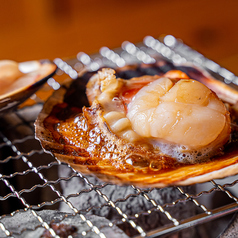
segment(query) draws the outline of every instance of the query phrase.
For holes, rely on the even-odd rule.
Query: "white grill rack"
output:
[[[146,237],[160,237],[181,231],[187,228],[196,228],[201,238],[204,224],[208,224],[217,219],[221,219],[223,226],[216,232],[210,232],[209,237],[215,237],[228,225],[233,213],[238,210],[237,185],[238,181],[236,176],[226,179],[201,184],[196,186],[196,193],[187,192],[185,187],[175,187],[181,197],[162,204],[153,195],[153,189],[142,189],[130,185],[131,192],[124,197],[115,198],[103,192],[106,186],[115,186],[115,190],[121,190],[119,186],[102,183],[89,177],[84,176],[67,165],[59,163],[50,155],[44,152],[34,137],[34,122],[42,107],[43,101],[34,94],[35,105],[24,107],[0,118],[0,237],[25,237],[26,232],[30,233],[41,227],[49,231],[52,237],[59,237],[51,227],[48,219],[40,211],[51,210],[57,211],[62,203],[68,207],[72,216],[78,216],[78,223],[87,225],[80,233],[82,237],[110,237],[107,231],[117,226],[121,227],[126,223],[134,232],[133,238]],[[54,60],[59,69],[56,77],[48,80],[48,84],[52,90],[57,90],[60,86],[57,77],[66,76],[76,80],[79,72],[85,69],[94,71],[103,66],[116,67],[136,62],[153,63],[158,56],[166,58],[175,63],[192,62],[205,68],[219,79],[236,87],[238,79],[234,74],[200,54],[172,36],[168,35],[162,39],[156,39],[150,36],[145,37],[143,43],[135,44],[125,41],[120,48],[112,50],[103,46],[98,53],[90,56],[80,51],[75,59],[63,60],[58,58]],[[140,216],[148,216],[152,213],[161,214],[167,221],[165,225],[160,225],[152,230],[146,230],[137,221]],[[112,220],[108,219],[103,224],[95,225],[88,213],[100,210],[108,206],[117,214],[117,218]],[[85,209],[76,208],[71,199],[79,198],[84,193],[84,198],[93,193],[100,198],[101,203]],[[73,194],[64,195],[61,189],[61,182],[65,183],[79,177],[87,188]],[[143,198],[150,208],[145,207],[133,214],[128,215],[127,210],[121,208],[121,204],[130,203],[131,199]],[[188,202],[196,210],[196,214],[180,220],[170,211],[177,205],[187,206]],[[36,220],[35,225],[30,228],[22,221],[23,225],[15,226],[16,218],[28,213]],[[57,171],[63,166],[71,170],[70,175],[59,177]],[[214,207],[214,196],[225,202]],[[63,222],[70,215],[62,212],[61,221]]]

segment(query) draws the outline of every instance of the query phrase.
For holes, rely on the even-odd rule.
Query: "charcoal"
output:
[[[85,182],[84,178],[78,176],[66,181],[61,181],[61,185],[63,194],[72,204],[76,208],[81,212],[85,214],[92,214],[104,217],[117,224],[121,229],[125,230],[127,234],[131,236],[137,234],[136,229],[132,228],[129,222],[122,222],[122,214],[126,214],[129,220],[135,221],[136,224],[140,226],[146,231],[150,231],[168,224],[172,223],[165,214],[158,209],[162,208],[171,215],[171,216],[179,221],[192,216],[196,214],[197,209],[193,202],[189,201],[185,201],[185,196],[179,191],[177,187],[170,187],[159,189],[140,189],[133,186],[122,186],[110,184],[104,184],[94,177],[86,177],[89,182]],[[61,166],[59,169],[59,176],[67,178],[71,176],[72,170],[66,166]],[[72,210],[68,204],[62,202],[59,209],[63,212],[72,212]],[[185,192],[194,194],[195,186],[182,187]],[[113,204],[111,207],[101,194],[105,195]],[[191,230],[187,235],[185,230],[183,237],[191,237]],[[172,203],[181,199],[177,204],[172,206]],[[157,207],[153,206],[153,201],[156,201]],[[139,217],[135,216],[135,214],[139,214]],[[167,203],[167,207],[163,205]],[[117,208],[113,208],[115,204]]]
[[[45,231],[45,228],[42,227],[41,224],[36,216],[34,216],[32,212],[28,210],[17,213],[12,217],[6,217],[0,220],[7,229],[12,231],[15,238],[40,238]],[[72,215],[52,210],[45,210],[41,211],[35,211],[46,223],[50,224],[51,220],[58,224],[63,224],[74,227],[75,231],[72,237],[77,238],[82,237],[89,238],[100,237],[95,233],[93,232],[86,222],[82,220],[79,214],[75,215]],[[84,217],[91,221],[93,225],[97,227],[103,234],[107,234],[107,237],[114,238],[129,238],[126,234],[116,226],[108,227],[109,221],[105,218],[93,215],[88,215]],[[1,229],[0,232],[0,238],[8,237]],[[82,236],[82,232],[86,232],[86,235]]]

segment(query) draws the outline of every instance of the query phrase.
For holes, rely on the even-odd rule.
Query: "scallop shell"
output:
[[[26,100],[39,89],[43,86],[43,85],[49,78],[53,76],[57,69],[57,66],[52,62],[48,60],[41,60],[39,61],[36,60],[32,61],[23,62],[19,63],[19,68],[23,73],[21,77],[16,80],[15,85],[9,92],[0,95],[0,115],[8,112],[15,109],[18,105],[22,103]]]
[[[95,72],[86,72],[83,76],[72,82],[66,84],[54,93],[45,104],[35,123],[36,137],[41,143],[46,152],[51,153],[59,160],[68,164],[80,172],[87,174],[94,175],[104,181],[120,184],[133,184],[142,187],[163,187],[177,185],[189,185],[238,174],[238,145],[235,139],[225,147],[223,154],[206,162],[202,162],[197,164],[177,164],[169,158],[165,159],[162,167],[153,160],[153,153],[143,147],[134,145],[120,138],[111,132],[102,118],[101,113],[100,105],[95,105],[89,108],[89,103],[85,92],[87,83],[89,79]],[[128,79],[144,75],[162,75],[172,69],[177,69],[183,71],[191,78],[201,81],[216,92],[228,102],[234,117],[233,122],[237,122],[237,115],[233,111],[237,104],[238,100],[238,92],[234,89],[214,79],[203,70],[191,65],[175,65],[164,60],[160,60],[153,64],[140,64],[116,69],[117,76]],[[237,136],[237,129],[235,128],[233,137]],[[131,163],[124,163],[128,159]],[[93,89],[97,92],[96,88]]]

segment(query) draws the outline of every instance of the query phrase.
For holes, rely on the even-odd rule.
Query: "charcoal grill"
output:
[[[70,79],[76,79],[78,75],[83,69],[96,70],[102,66],[118,67],[137,62],[151,63],[158,56],[168,59],[175,63],[192,62],[203,67],[219,80],[222,80],[236,88],[238,84],[238,77],[231,72],[199,53],[172,36],[168,35],[164,37],[156,39],[150,36],[145,37],[143,43],[134,44],[129,42],[123,42],[121,47],[112,50],[103,46],[97,54],[88,55],[80,51],[75,58],[64,60],[58,58],[54,60],[59,69],[56,75],[48,80],[48,83],[17,110],[0,118],[0,209],[0,237],[39,237],[43,230],[49,232],[52,237],[59,237],[54,229],[50,225],[52,221],[79,225],[77,237],[163,237],[180,237],[180,232],[187,231],[187,236],[191,230],[193,237],[218,237],[233,219],[238,208],[237,176],[218,180],[192,186],[192,190],[185,187],[177,187],[173,188],[179,196],[166,199],[162,204],[158,199],[158,193],[166,193],[166,189],[141,189],[132,185],[126,188],[127,193],[120,193],[122,187],[111,184],[103,183],[92,177],[83,175],[68,166],[57,161],[49,154],[44,152],[34,135],[34,122],[44,102],[53,91],[58,89],[62,83]],[[141,217],[148,218],[152,214],[163,217],[164,223],[155,225],[150,229],[144,227]],[[82,189],[74,192],[65,193],[62,188],[77,178],[83,185]],[[85,207],[77,207],[74,202],[78,199],[85,200],[95,197],[97,202]],[[180,220],[172,210],[179,206],[185,211],[193,209],[194,213],[188,212]],[[144,206],[140,206],[136,212],[128,212],[132,203],[136,205],[139,198],[143,200]],[[102,210],[107,209],[113,211],[114,219],[110,214],[104,219]],[[107,187],[112,191],[117,191],[117,196],[107,192]],[[145,219],[145,223],[149,221]]]

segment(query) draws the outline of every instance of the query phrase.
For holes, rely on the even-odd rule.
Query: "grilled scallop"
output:
[[[121,184],[136,184],[140,186],[161,187],[181,184],[186,185],[235,174],[238,172],[238,161],[236,141],[236,127],[235,102],[238,98],[237,92],[233,89],[216,82],[216,80],[204,74],[202,70],[189,66],[174,68],[161,73],[161,67],[157,65],[156,71],[160,73],[153,75],[143,75],[142,70],[143,65],[139,65],[135,71],[135,77],[126,80],[120,77],[126,70],[103,69],[97,72],[87,81],[87,77],[82,77],[79,81],[60,89],[46,103],[36,122],[36,135],[45,149],[54,154],[56,158],[69,164],[77,170],[87,174],[93,174],[104,180]],[[221,100],[216,93],[209,89],[210,84],[220,92],[229,91],[232,99],[228,99],[228,103]],[[89,103],[86,101],[85,90]],[[208,88],[203,82],[208,82]]]

